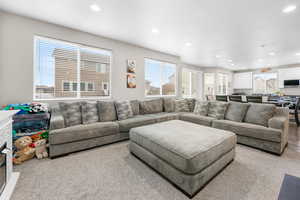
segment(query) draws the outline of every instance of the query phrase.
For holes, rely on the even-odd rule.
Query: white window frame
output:
[[[177,72],[178,74],[177,64],[171,62],[165,61],[164,61],[157,59],[149,58],[145,57],[144,60],[144,69],[147,69],[146,68],[146,64],[145,66],[146,60],[154,60],[152,61],[160,62],[160,93],[159,95],[147,95],[145,91],[146,89],[144,86],[144,94],[146,98],[164,97],[176,97],[177,95]],[[175,78],[174,76],[175,84],[174,83],[175,90],[175,94],[173,95],[163,95],[162,92],[162,81],[163,77],[162,70],[162,66],[161,64],[166,64],[164,63],[175,65]],[[146,81],[145,76],[146,70],[145,70],[144,75],[144,82]]]
[[[216,88],[217,86],[216,90],[217,88],[216,94],[219,95],[228,95],[229,91],[229,74],[225,73],[222,73],[220,72],[216,74],[217,80],[217,84]],[[225,93],[220,93],[219,88],[219,87],[221,84],[221,82],[219,78],[221,76],[224,78],[226,75],[226,82],[227,80],[226,85],[226,89]],[[223,83],[222,84],[223,86]]]
[[[204,72],[203,75],[203,92],[204,96],[213,96],[215,95],[217,91],[216,90],[216,74],[213,72]],[[209,75],[213,74],[213,80],[214,78],[213,83],[214,81],[213,86],[213,93],[211,94],[206,94],[206,74],[211,74]]]
[[[189,95],[186,95],[182,94],[182,97],[185,98],[195,98],[197,97],[193,97],[192,94],[192,74],[195,73],[196,73],[198,79],[199,77],[199,73],[198,71],[186,68],[183,68],[182,71],[183,73],[184,71],[189,73]],[[198,91],[198,85],[196,86],[197,88]],[[198,80],[197,81],[198,83]]]
[[[112,97],[112,75],[113,51],[110,49],[102,48],[98,47],[94,47],[66,41],[42,36],[34,35],[33,38],[33,84],[33,100],[36,101],[47,101],[68,100],[72,100],[77,99],[81,100],[88,99],[92,100],[97,99],[111,99]],[[109,91],[110,91],[108,96],[86,97],[81,97],[80,92],[80,84],[77,84],[77,91],[74,91],[77,93],[76,97],[59,97],[46,99],[40,98],[36,98],[36,87],[35,82],[37,75],[38,62],[37,61],[37,40],[41,40],[69,45],[73,46],[77,48],[77,72],[80,72],[81,63],[80,56],[80,49],[84,49],[86,48],[90,49],[101,50],[110,52],[110,59],[109,66],[110,64],[109,73],[109,85]],[[77,83],[80,83],[80,73],[77,73]],[[70,91],[65,91],[68,92],[72,92],[73,88],[71,86]]]

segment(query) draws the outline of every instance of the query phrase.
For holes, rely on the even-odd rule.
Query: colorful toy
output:
[[[34,141],[35,150],[35,154],[38,159],[46,158],[48,157],[47,146],[46,141],[45,139],[41,139],[39,140],[35,142]]]
[[[13,159],[13,163],[16,164],[20,164],[27,160],[29,160],[33,158],[35,154],[35,149],[32,145],[32,140],[29,136],[25,136],[18,139],[14,142],[14,144],[17,149],[16,153],[15,154],[15,158]]]
[[[48,112],[48,105],[44,103],[34,102],[32,102],[29,106],[29,113],[33,113],[31,114],[35,113]]]

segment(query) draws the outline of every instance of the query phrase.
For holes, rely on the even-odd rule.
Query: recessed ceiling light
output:
[[[152,33],[157,34],[159,33],[159,30],[157,28],[153,28],[152,31]]]
[[[232,63],[231,65],[234,66],[236,65]]]
[[[296,5],[289,5],[285,7],[282,11],[284,13],[289,13],[295,11],[297,7]]]
[[[95,12],[97,12],[101,11],[101,8],[96,4],[91,4],[90,7],[91,10]]]
[[[193,44],[189,42],[187,42],[186,41],[185,46],[191,46]]]
[[[300,56],[300,52],[295,54],[298,56]]]
[[[270,52],[269,54],[270,56],[274,56],[275,54],[275,52]]]

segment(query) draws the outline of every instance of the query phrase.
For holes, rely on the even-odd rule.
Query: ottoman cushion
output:
[[[232,132],[215,129],[210,127],[202,126],[188,122],[177,120],[174,120],[165,122],[141,127],[130,129],[130,139],[134,142],[146,149],[179,170],[187,174],[195,174],[206,168],[225,154],[235,148],[236,140],[236,135]]]

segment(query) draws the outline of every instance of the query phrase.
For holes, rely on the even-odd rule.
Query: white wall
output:
[[[176,63],[178,67],[178,72],[181,72],[181,65],[179,57],[139,47],[126,43],[98,36],[68,28],[15,15],[0,11],[0,105],[10,103],[30,102],[33,98],[33,39],[34,35],[38,35],[96,47],[108,49],[112,50],[113,54],[112,73],[112,99],[144,99],[144,57]],[[128,89],[126,86],[126,59],[135,59],[137,63],[136,75],[137,74],[137,89]],[[177,88],[180,85],[180,79],[177,85]],[[177,89],[179,95],[180,91]]]

